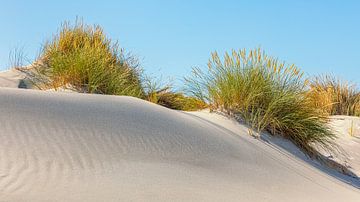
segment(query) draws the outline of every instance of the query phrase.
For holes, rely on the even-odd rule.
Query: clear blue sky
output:
[[[294,63],[310,75],[325,72],[330,72],[360,84],[360,5],[359,1],[345,1],[314,0],[304,1],[300,0],[288,1],[232,1],[228,0],[208,1],[158,1],[154,0],[142,1],[89,1],[72,0],[52,1],[38,1],[0,0],[0,69],[7,69],[9,52],[16,47],[23,49],[29,59],[33,59],[39,51],[42,43],[58,30],[59,25],[66,20],[74,21],[77,16],[82,17],[86,23],[101,25],[112,39],[119,40],[120,46],[140,57],[142,65],[148,73],[161,74],[165,77],[181,78],[190,72],[192,67],[196,66],[205,67],[211,52],[215,51],[222,52],[233,49],[262,47],[268,54],[275,56],[290,63]]]

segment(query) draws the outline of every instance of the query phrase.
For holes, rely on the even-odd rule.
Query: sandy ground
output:
[[[286,155],[289,155],[300,160],[337,179],[360,189],[360,178],[359,180],[360,172],[360,160],[359,156],[360,152],[360,143],[359,139],[360,133],[360,117],[338,116],[332,116],[329,124],[330,128],[334,130],[337,136],[334,142],[338,147],[337,149],[330,153],[320,150],[318,151],[325,156],[322,157],[327,158],[347,167],[351,174],[351,176],[344,174],[338,170],[335,170],[339,167],[330,167],[316,160],[311,158],[290,141],[282,137],[270,135],[266,133],[261,133],[259,141]],[[235,120],[215,113],[210,113],[205,110],[198,112],[189,112],[189,114],[193,114],[217,125],[233,132],[239,135],[251,135],[251,129]],[[352,136],[349,135],[347,131],[352,131]]]
[[[326,172],[287,152],[283,149],[253,138],[247,134],[248,128],[219,115],[204,112],[188,113],[172,110],[134,98],[127,97],[50,92],[4,88],[0,88],[0,201],[360,201],[360,191]]]
[[[342,150],[345,155],[344,157],[338,156],[334,156],[334,160],[348,166],[351,171],[360,177],[360,117],[340,116],[331,116],[331,120],[329,125],[335,132],[337,136],[336,143],[341,146]]]
[[[25,78],[25,74],[15,69],[10,69],[8,70],[0,71],[0,87],[4,87],[17,88],[21,87],[21,81]]]

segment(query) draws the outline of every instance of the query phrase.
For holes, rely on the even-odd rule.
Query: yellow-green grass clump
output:
[[[281,63],[276,59],[268,56],[259,49],[248,52],[246,50],[234,51],[230,54],[226,53],[222,61],[216,52],[212,54],[212,58],[209,61],[207,70],[204,71],[199,68],[194,68],[192,76],[186,78],[188,89],[192,94],[208,103],[213,110],[220,110],[237,117],[246,122],[259,132],[265,130],[273,134],[281,135],[288,138],[307,152],[312,152],[314,143],[326,149],[331,149],[334,135],[326,125],[327,120],[312,104],[306,93],[307,84],[303,79],[303,74],[298,68],[293,65],[288,65]]]
[[[155,103],[168,108],[173,109],[187,111],[194,111],[206,108],[207,106],[205,102],[196,98],[192,97],[185,96],[183,93],[178,92],[174,92],[166,90],[161,92],[157,92],[154,100],[154,94],[152,97],[151,102]]]
[[[145,99],[151,102],[171,109],[187,111],[194,111],[203,109],[207,108],[207,104],[203,101],[195,97],[186,96],[183,92],[178,92],[173,90],[172,84],[161,84],[161,82],[157,82],[153,79],[149,78],[144,78],[143,84],[145,91],[146,96]]]
[[[34,68],[27,72],[35,85],[42,89],[55,88],[70,88],[79,92],[118,95],[126,95],[138,97],[144,97],[144,93],[141,84],[137,60],[132,56],[127,57],[122,50],[119,49],[117,42],[112,42],[104,33],[102,28],[98,26],[89,26],[78,20],[73,26],[69,23],[64,23],[61,28],[59,33],[44,45],[43,50],[38,60],[33,64]]]
[[[355,85],[330,75],[324,75],[313,78],[310,83],[310,89],[308,94],[314,106],[322,111],[325,115],[341,115],[356,116],[360,116],[360,92]]]

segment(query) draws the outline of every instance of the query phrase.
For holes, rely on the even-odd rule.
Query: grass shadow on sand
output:
[[[327,167],[324,163],[319,161],[318,158],[325,159],[327,158],[322,155],[316,158],[311,158],[303,152],[296,146],[288,140],[281,138],[281,141],[275,141],[280,139],[279,137],[275,137],[262,133],[260,138],[253,138],[263,143],[274,150],[278,152],[283,156],[287,158],[295,163],[299,164],[299,166],[303,166],[299,161],[304,162],[314,168],[315,168],[323,174],[330,176],[355,188],[360,189],[360,181],[359,177],[354,174],[351,176],[341,173],[337,170],[333,168]],[[205,122],[214,126],[221,130],[225,131],[226,133],[236,137],[241,138],[241,140],[246,141],[250,144],[258,148],[264,150],[253,142],[249,140],[242,135],[234,132],[218,124],[201,117],[191,114],[185,112],[181,112],[183,113]],[[303,176],[312,181],[314,180],[307,178],[309,177]],[[336,165],[340,167],[345,167],[340,165]],[[347,170],[347,172],[352,173],[351,171]],[[246,127],[250,129],[248,126],[244,125]],[[251,136],[246,135],[250,138]],[[297,174],[304,175],[299,173]]]

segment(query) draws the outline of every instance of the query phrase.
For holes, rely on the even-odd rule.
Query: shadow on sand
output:
[[[360,190],[360,178],[346,167],[318,153],[313,157],[311,158],[303,152],[296,146],[290,141],[280,137],[277,137],[262,133],[259,138],[253,138],[262,142],[268,146],[272,148],[281,154],[291,158],[297,160],[305,162],[323,173],[334,178],[354,187]],[[250,141],[243,138],[238,134],[218,124],[201,117],[195,115],[190,113],[180,112],[188,115],[212,125],[234,136],[238,137],[247,142],[257,147],[257,145]],[[247,128],[251,129],[244,125]]]

